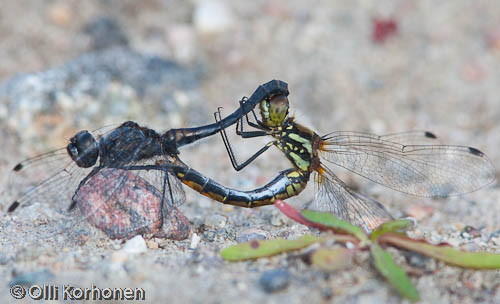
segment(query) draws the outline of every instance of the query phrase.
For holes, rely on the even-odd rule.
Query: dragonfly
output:
[[[140,125],[132,121],[128,121],[110,130],[103,128],[93,131],[83,130],[76,133],[69,141],[66,147],[24,160],[16,165],[12,171],[13,178],[7,189],[22,189],[7,209],[10,214],[20,207],[27,206],[39,201],[54,202],[68,201],[67,211],[72,211],[77,204],[87,202],[91,195],[86,195],[80,190],[85,188],[86,193],[101,196],[107,196],[109,200],[121,198],[134,192],[126,190],[134,185],[150,193],[150,184],[161,192],[161,204],[178,205],[184,201],[184,193],[178,179],[174,178],[174,167],[188,167],[179,158],[179,148],[186,145],[215,134],[225,127],[235,124],[240,118],[248,113],[263,100],[270,99],[279,95],[288,96],[287,83],[277,80],[273,80],[258,87],[250,97],[242,100],[239,108],[219,122],[199,127],[172,129],[160,134],[156,131]],[[92,207],[95,212],[100,207]],[[160,211],[167,210],[160,206]]]
[[[332,167],[337,166],[344,168],[373,182],[403,193],[423,197],[444,197],[460,195],[475,191],[493,182],[496,178],[495,167],[484,153],[474,147],[436,144],[437,136],[427,131],[412,131],[379,136],[370,133],[341,131],[332,132],[321,136],[297,122],[289,113],[290,109],[288,95],[278,95],[269,99],[263,100],[259,103],[260,117],[252,110],[253,120],[249,118],[250,112],[240,118],[236,124],[236,134],[244,138],[269,136],[273,139],[244,162],[238,163],[224,127],[220,133],[234,169],[238,171],[244,168],[259,156],[273,146],[277,147],[291,163],[292,167],[280,172],[272,181],[260,188],[248,191],[242,191],[225,187],[211,180],[201,178],[200,174],[191,169],[183,167],[173,170],[184,184],[215,200],[227,204],[250,208],[273,204],[276,199],[286,199],[297,195],[303,191],[312,175],[316,188],[316,194],[311,207],[320,211],[331,212],[337,216],[369,231],[393,217],[378,201],[353,190],[334,174]],[[215,115],[216,121],[222,122],[219,108]],[[244,129],[244,118],[246,123],[252,130]]]

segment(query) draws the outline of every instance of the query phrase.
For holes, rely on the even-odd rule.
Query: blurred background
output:
[[[4,173],[17,161],[64,145],[75,132],[82,129],[93,129],[131,119],[159,131],[211,123],[217,107],[223,107],[223,115],[231,113],[243,96],[250,96],[259,85],[274,78],[289,83],[291,108],[298,120],[321,134],[339,130],[365,131],[380,134],[418,129],[431,131],[439,136],[441,142],[475,147],[489,155],[496,167],[500,167],[500,25],[500,1],[472,0],[438,2],[429,0],[369,1],[300,1],[296,0],[248,1],[209,0],[201,1],[153,0],[136,1],[126,0],[50,1],[4,0],[0,9],[0,143],[3,151],[0,155],[0,173]],[[454,231],[468,224],[492,231],[498,230],[499,199],[497,186],[472,194],[465,198],[435,202],[431,200],[404,196],[376,185],[366,183],[340,170],[339,175],[351,185],[381,200],[396,215],[418,215],[425,229],[433,230],[444,223],[453,223],[445,229]],[[290,165],[278,151],[267,152],[246,169],[238,173],[233,172],[219,135],[181,151],[181,158],[192,167],[225,185],[242,189],[252,189],[263,184]],[[205,223],[214,211],[227,212],[218,204],[187,190],[189,203],[182,208],[194,223]],[[243,155],[257,146],[237,141],[235,145]],[[244,215],[270,213],[271,206],[263,211],[237,210]],[[311,195],[306,193],[298,200],[307,201]]]
[[[338,1],[334,2],[270,1],[235,2],[219,0],[195,1],[148,0],[140,1],[5,1],[0,12],[0,59],[0,122],[5,151],[0,157],[2,169],[20,159],[63,146],[76,131],[116,124],[131,119],[160,131],[175,128],[201,125],[213,121],[213,112],[223,106],[222,115],[232,113],[242,96],[250,96],[259,85],[273,79],[281,79],[289,83],[292,112],[298,120],[321,134],[339,130],[370,132],[380,134],[419,129],[433,131],[442,142],[475,147],[485,152],[499,167],[500,97],[498,86],[500,82],[500,5],[495,1],[457,1],[437,5],[432,1]],[[272,149],[240,173],[233,172],[219,137],[214,135],[207,143],[184,149],[182,158],[196,169],[228,186],[250,189],[263,184],[290,164],[276,149]],[[241,159],[257,150],[257,143],[234,141]],[[350,174],[339,171],[339,175],[351,183],[364,183],[357,179],[350,181]]]

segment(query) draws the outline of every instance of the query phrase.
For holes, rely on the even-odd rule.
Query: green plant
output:
[[[306,235],[296,240],[279,239],[262,241],[256,240],[231,246],[221,252],[222,257],[229,261],[238,261],[269,256],[289,251],[302,249],[314,243],[320,243],[333,239],[342,244],[350,244],[349,249],[344,248],[330,249],[320,247],[311,254],[311,261],[314,266],[326,271],[330,271],[344,268],[349,265],[353,254],[360,250],[369,250],[373,259],[375,268],[402,296],[412,301],[419,301],[419,296],[418,292],[402,268],[395,263],[392,257],[383,247],[390,246],[420,253],[420,254],[440,260],[448,264],[460,267],[479,269],[500,269],[500,255],[488,252],[466,252],[457,250],[446,244],[433,245],[424,240],[409,238],[404,231],[414,224],[411,220],[402,219],[386,222],[368,234],[359,228],[337,218],[330,213],[326,213],[304,210],[300,212],[278,199],[275,204],[285,215],[298,222],[312,228],[316,228],[322,231],[330,231],[334,234],[319,237],[310,235]]]

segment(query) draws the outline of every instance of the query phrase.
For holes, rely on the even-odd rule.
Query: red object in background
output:
[[[398,26],[396,22],[392,19],[374,19],[372,22],[372,40],[376,43],[383,43],[389,37],[395,34],[397,31]]]

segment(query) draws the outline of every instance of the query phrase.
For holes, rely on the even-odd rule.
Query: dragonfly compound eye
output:
[[[67,152],[76,163],[80,167],[87,168],[93,166],[96,162],[99,155],[98,145],[95,139],[88,131],[84,130],[77,133],[70,141],[67,147]]]
[[[278,95],[271,98],[272,99],[267,99],[261,102],[260,107],[262,119],[265,125],[269,127],[274,127],[279,126],[287,119],[289,111],[289,102],[287,97],[283,95]]]
[[[269,109],[269,118],[272,123],[273,126],[278,126],[282,124],[286,119],[288,115],[289,109],[289,102],[287,97],[283,95],[273,97],[270,101]]]

